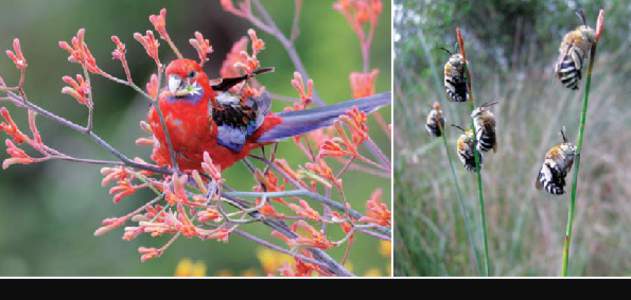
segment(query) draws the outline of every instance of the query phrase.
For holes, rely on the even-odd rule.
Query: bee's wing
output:
[[[562,51],[560,51],[560,53],[557,59],[556,63],[554,67],[554,72],[558,74],[560,70],[560,67],[562,63],[565,58],[569,53],[570,48],[569,45],[563,45],[560,47],[564,47]]]
[[[543,167],[545,166],[542,166],[542,167],[538,173],[538,175],[535,182],[535,186],[537,190],[542,190],[543,188],[543,184],[541,180],[541,179],[543,176]]]

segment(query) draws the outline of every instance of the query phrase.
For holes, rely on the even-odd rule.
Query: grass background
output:
[[[455,41],[455,26],[461,26],[473,75],[473,87],[478,103],[500,99],[493,110],[497,118],[498,152],[486,154],[483,175],[487,215],[492,274],[502,276],[557,276],[560,270],[562,246],[569,196],[557,197],[535,190],[534,182],[546,150],[561,141],[558,132],[564,125],[572,142],[577,133],[582,91],[571,91],[561,86],[552,71],[563,34],[579,25],[573,10],[583,6],[590,26],[594,27],[598,8],[606,10],[606,28],[600,44],[594,71],[578,190],[577,209],[569,271],[570,275],[610,276],[631,274],[630,202],[631,188],[629,181],[631,108],[629,102],[631,64],[628,57],[631,5],[620,1],[488,1],[474,3],[467,1],[395,1],[394,11],[395,75],[394,85],[395,121],[395,275],[412,275],[457,276],[478,274],[470,250],[442,142],[429,137],[421,126],[433,101],[442,101],[448,124],[468,124],[468,106],[445,102],[443,90],[436,90],[432,65],[442,83],[442,67],[448,56],[439,47],[452,48]],[[467,211],[475,229],[474,237],[481,250],[479,219],[474,174],[468,172],[456,161],[458,179],[463,189]],[[452,153],[455,158],[455,140],[460,133],[451,127],[447,132]],[[421,35],[425,39],[429,60],[422,47]]]
[[[236,275],[253,268],[262,275],[256,256],[257,245],[234,235],[228,244],[207,241],[181,239],[159,259],[141,264],[136,250],[138,246],[159,246],[165,241],[143,238],[130,242],[121,240],[122,229],[97,238],[92,235],[103,218],[123,214],[149,200],[149,194],[140,194],[113,205],[106,189],[99,186],[100,176],[98,167],[56,162],[29,166],[15,166],[0,173],[0,275],[22,276],[27,275],[125,275],[172,275],[179,260],[184,256],[203,261],[207,265],[209,276],[226,271]],[[147,18],[164,7],[168,8],[167,24],[170,34],[185,56],[196,57],[194,50],[187,44],[196,29],[211,41],[215,51],[205,68],[210,75],[216,76],[220,65],[233,43],[246,34],[249,24],[223,11],[217,1],[91,1],[63,0],[52,3],[34,0],[8,0],[2,2],[0,13],[0,48],[9,50],[13,37],[19,37],[29,65],[26,88],[32,101],[74,121],[83,123],[87,114],[71,98],[58,93],[63,85],[60,77],[80,72],[80,67],[66,62],[67,53],[56,46],[59,40],[69,40],[81,26],[87,28],[86,39],[101,67],[112,74],[123,76],[119,63],[111,60],[112,44],[109,37],[115,33],[126,43],[130,65],[135,80],[142,87],[154,70],[153,63],[132,36],[133,32],[143,32],[152,27]],[[349,72],[361,70],[361,57],[357,39],[342,15],[332,9],[333,1],[305,1],[300,24],[301,32],[296,47],[321,97],[329,104],[350,98]],[[93,86],[95,105],[95,131],[129,156],[149,157],[149,149],[136,147],[133,142],[142,133],[137,124],[146,115],[147,103],[130,89],[93,76]],[[290,84],[294,68],[281,45],[261,31],[258,35],[266,41],[267,48],[259,56],[263,65],[276,67],[276,73],[260,77],[260,81],[272,92],[292,96],[296,95]],[[110,158],[108,154],[83,137],[40,118],[39,125],[45,142],[77,156]],[[390,91],[390,3],[384,0],[384,12],[381,16],[373,47],[371,67],[380,69],[377,92]],[[371,268],[378,268],[384,275],[391,259],[377,253],[378,243],[374,238],[358,236],[350,256],[354,272],[361,275]],[[352,206],[363,212],[365,202],[375,187],[384,187],[384,201],[389,203],[390,187],[389,180],[351,172],[344,180]],[[288,33],[293,17],[293,1],[263,1],[280,27]],[[237,165],[225,173],[228,183],[236,187],[249,190],[254,184],[244,165]],[[291,141],[280,144],[279,154],[295,164],[304,159]],[[0,60],[0,73],[9,83],[15,82],[17,75],[10,60],[5,57]],[[376,141],[389,154],[389,142],[374,123],[370,122]],[[260,225],[246,225],[245,229],[274,241],[269,235],[269,229]],[[20,126],[26,126],[26,114],[8,105]],[[161,40],[162,61],[168,61],[174,57]],[[331,254],[339,260],[344,249],[333,249]],[[273,104],[276,111],[288,104],[280,102]],[[390,107],[381,112],[389,122]],[[0,160],[7,155],[2,151]]]

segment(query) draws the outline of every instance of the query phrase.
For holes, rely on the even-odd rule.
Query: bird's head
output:
[[[195,61],[188,59],[178,59],[173,61],[167,66],[165,74],[167,78],[168,90],[173,98],[180,99],[198,99],[202,95],[210,95],[213,91],[208,87],[210,87],[208,78],[200,65]]]

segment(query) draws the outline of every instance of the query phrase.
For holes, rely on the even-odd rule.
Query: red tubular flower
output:
[[[238,58],[234,64],[234,68],[238,70],[243,70],[247,74],[251,74],[260,67],[260,61],[256,58],[259,52],[264,49],[265,44],[262,40],[257,37],[256,33],[253,29],[249,29],[248,34],[250,38],[252,50],[252,55],[248,54],[245,50],[241,51]]]
[[[294,72],[293,77],[291,84],[298,93],[302,101],[300,109],[305,109],[310,103],[312,98],[313,92],[313,82],[310,78],[306,83],[306,89],[305,86],[305,82],[300,73],[298,72]]]
[[[159,87],[158,78],[156,74],[154,74],[156,73],[152,74],[149,81],[147,82],[146,87],[147,92],[149,96],[153,99],[157,99],[159,91]]]
[[[131,74],[126,57],[126,47],[117,36],[114,35],[110,37],[112,41],[115,45],[117,47],[113,50],[112,55],[113,59],[116,60],[120,61],[125,73],[126,77],[126,79],[130,82],[132,81]]]
[[[129,173],[127,169],[121,166],[119,167],[105,167],[100,170],[101,175],[105,176],[104,177],[101,182],[101,186],[105,186],[109,185],[112,181],[120,181],[128,179],[130,174]]]
[[[118,218],[108,218],[103,220],[102,222],[102,226],[96,230],[95,229],[94,235],[96,236],[100,236],[105,234],[112,230],[117,228],[123,225],[128,219],[128,217],[122,217]]]
[[[130,181],[126,179],[127,180],[122,180],[118,181],[118,184],[110,189],[109,192],[110,195],[113,195],[113,202],[116,204],[120,202],[123,198],[133,195],[137,190],[137,186],[134,186]]]
[[[33,135],[33,141],[32,146],[38,150],[41,150],[41,146],[43,146],[43,142],[40,134],[36,124],[36,118],[37,114],[35,111],[29,110],[28,111],[28,119],[29,127]]]
[[[329,182],[333,185],[339,188],[341,187],[342,183],[341,179],[337,179],[332,169],[328,165],[324,159],[317,159],[315,163],[306,163],[305,166],[306,169],[314,173],[325,180]]]
[[[62,88],[61,93],[66,94],[74,98],[78,103],[92,109],[93,104],[90,98],[91,88],[82,75],[78,74],[76,76],[76,80],[69,76],[63,76],[62,79],[65,83],[69,85]]]
[[[233,229],[229,228],[222,227],[217,229],[206,232],[198,237],[202,239],[211,239],[216,240],[222,242],[227,242],[232,231],[232,230]]]
[[[119,37],[115,35],[114,35],[110,37],[113,43],[114,43],[116,47],[112,52],[112,57],[114,60],[118,60],[122,62],[126,62],[126,47],[124,43],[122,43]]]
[[[162,255],[162,251],[159,249],[155,248],[139,247],[138,249],[138,253],[141,254],[141,262],[145,262],[154,258],[156,258]]]
[[[256,31],[253,29],[249,29],[247,32],[249,36],[251,41],[252,51],[252,57],[256,58],[258,54],[259,53],[265,48],[265,44],[263,40],[259,38],[258,37]]]
[[[203,66],[205,62],[209,60],[208,55],[212,53],[213,49],[208,39],[204,39],[203,35],[199,32],[197,30],[194,34],[196,39],[190,39],[189,42],[190,44],[197,52],[199,60],[199,64]]]
[[[13,41],[13,47],[14,51],[9,50],[5,50],[8,57],[12,60],[18,70],[23,71],[28,67],[28,65],[27,61],[25,58],[22,52],[19,39],[15,38]]]
[[[198,221],[203,223],[214,222],[220,222],[223,218],[217,209],[209,207],[204,210],[198,211],[197,214],[197,219]]]
[[[302,220],[299,220],[293,224],[292,223],[291,229],[294,231],[301,230],[305,231],[308,235],[300,235],[295,239],[290,239],[288,243],[290,247],[294,247],[299,246],[319,248],[319,249],[326,250],[336,245],[328,240],[325,234],[317,230],[310,225],[306,222]]]
[[[359,145],[368,139],[369,135],[368,136],[367,115],[363,112],[360,111],[356,108],[354,108],[339,118],[346,123],[351,133],[353,145]]]
[[[2,169],[6,170],[9,166],[16,164],[30,164],[35,162],[35,160],[27,154],[21,149],[16,146],[11,140],[7,139],[6,138],[5,143],[7,147],[6,151],[10,158],[5,159],[2,164]]]
[[[223,62],[219,73],[222,78],[238,77],[238,76],[242,75],[236,67],[235,69],[235,64],[241,60],[241,53],[247,50],[248,38],[244,36],[234,43],[230,51]]]
[[[134,33],[134,37],[145,49],[148,56],[153,59],[157,66],[161,67],[158,50],[160,44],[156,38],[151,30],[147,30],[144,36],[138,32]]]
[[[379,16],[383,10],[383,6],[381,0],[338,0],[333,6],[333,8],[343,14],[357,35],[363,47],[365,47],[372,41],[372,36],[377,25]],[[369,35],[367,38],[364,32],[365,23],[369,23]]]
[[[320,221],[321,218],[319,213],[315,210],[311,208],[307,201],[301,199],[298,205],[292,203],[288,204],[288,207],[292,210],[299,216],[315,221]]]
[[[379,69],[374,69],[368,73],[352,72],[349,77],[350,77],[350,82],[353,98],[361,98],[370,96],[375,94],[375,85],[376,79],[379,73]]]
[[[319,160],[326,157],[335,157],[354,156],[356,153],[356,149],[348,149],[348,145],[342,138],[338,137],[335,137],[324,140],[319,149],[319,152],[316,159]]]
[[[283,219],[285,218],[285,215],[277,211],[273,206],[268,203],[260,207],[259,211],[262,215],[268,218]],[[257,199],[256,200],[256,204],[259,205],[262,200],[259,198]]]
[[[383,193],[382,189],[376,189],[373,193],[369,199],[366,204],[366,215],[359,220],[360,222],[364,222],[376,224],[383,226],[390,226],[391,218],[391,213],[386,204],[381,201],[381,197]]]
[[[103,71],[98,67],[95,59],[90,50],[85,42],[85,29],[81,28],[77,33],[71,40],[71,45],[64,41],[60,41],[58,45],[61,49],[66,50],[69,54],[68,61],[72,63],[76,63],[80,64],[90,72],[96,74],[103,74]]]
[[[166,194],[165,197],[166,201],[172,206],[174,206],[179,203],[188,203],[188,198],[185,186],[188,179],[187,175],[178,176],[177,174],[174,174],[172,178],[171,186],[172,184],[172,190],[166,182],[164,190]]]
[[[236,8],[234,5],[232,0],[220,0],[220,3],[223,9],[228,12],[233,14],[239,17],[245,18],[249,18],[251,15],[251,5],[250,0],[245,0],[241,1],[238,5],[240,7]]]
[[[284,159],[276,159],[274,162],[275,165],[283,171],[286,175],[302,185],[302,186],[306,187],[306,184],[301,180],[300,175],[289,166],[288,162]]]
[[[153,25],[155,30],[159,33],[160,37],[164,40],[168,40],[171,38],[170,37],[166,29],[166,17],[167,11],[165,8],[161,9],[159,15],[151,15],[149,16],[149,20],[152,24]]]
[[[0,130],[4,131],[14,142],[20,144],[27,140],[29,138],[21,132],[16,124],[13,120],[8,110],[3,106],[0,110],[0,115],[4,118],[5,122],[0,123]]]
[[[221,169],[218,165],[214,164],[209,154],[205,151],[203,155],[203,161],[201,165],[203,172],[217,182],[221,182],[223,181],[221,175]]]
[[[125,227],[123,236],[122,237],[123,241],[124,240],[130,241],[134,239],[144,232],[144,227],[138,226],[140,227],[136,227],[130,226],[129,227]]]

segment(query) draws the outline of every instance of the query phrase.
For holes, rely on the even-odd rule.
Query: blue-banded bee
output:
[[[497,104],[497,101],[493,101],[495,102],[486,103],[480,106],[473,111],[471,115],[474,121],[476,136],[477,142],[478,140],[477,149],[481,152],[486,152],[492,149],[495,153],[497,149],[497,141],[495,127],[496,124],[494,115],[489,109],[490,106]]]
[[[476,166],[474,154],[474,135],[473,130],[469,129],[465,129],[461,127],[456,125],[451,125],[463,131],[463,133],[458,139],[456,145],[457,154],[459,159],[467,170],[472,172],[477,171]],[[479,160],[479,164],[482,168],[483,158],[482,153],[478,152]]]
[[[445,120],[443,116],[441,107],[438,102],[434,102],[431,110],[427,117],[425,127],[428,133],[433,137],[440,137],[444,128]]]
[[[444,85],[447,97],[450,101],[457,102],[465,102],[468,98],[468,94],[466,82],[465,65],[465,61],[462,55],[458,53],[452,53],[448,50],[444,48],[440,48],[447,52],[450,56],[447,62],[444,66]]]
[[[565,178],[571,169],[576,155],[576,147],[567,141],[564,130],[561,130],[561,134],[563,139],[563,143],[554,146],[546,153],[543,164],[539,172],[535,185],[538,190],[544,189],[548,192],[555,195],[562,195],[565,191]]]
[[[583,25],[581,25],[574,30],[565,35],[559,49],[560,54],[555,65],[555,72],[562,83],[566,87],[574,90],[578,90],[578,84],[582,76],[582,71],[584,67],[584,62],[595,40],[595,32],[591,27],[587,26],[585,16],[582,10],[576,12]]]

